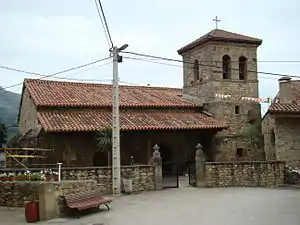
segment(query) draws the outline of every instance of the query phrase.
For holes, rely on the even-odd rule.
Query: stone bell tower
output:
[[[250,145],[245,135],[245,128],[254,123],[260,123],[261,115],[260,103],[242,100],[242,97],[259,98],[258,87],[257,64],[257,48],[261,45],[262,40],[218,29],[216,29],[203,36],[178,50],[184,61],[183,65],[184,93],[190,95],[197,97],[204,103],[205,110],[211,113],[215,118],[228,124],[229,128],[226,130],[218,133],[215,138],[216,153],[215,161],[262,159],[263,155],[263,149],[259,150]],[[215,95],[227,95],[226,99],[218,97]]]

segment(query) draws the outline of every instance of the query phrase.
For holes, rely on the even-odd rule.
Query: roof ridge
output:
[[[33,79],[29,78],[25,78],[24,81],[24,83],[31,82],[52,83],[52,84],[54,83],[68,85],[81,86],[104,86],[108,87],[112,86],[112,84],[98,83],[77,82],[61,81],[49,80]],[[119,87],[132,88],[147,88],[151,89],[168,90],[183,90],[183,88],[167,87],[152,86],[136,85],[119,85]]]
[[[221,31],[232,34],[245,37],[258,40],[262,40],[261,39],[250,36],[249,35],[241,34],[234,32],[229,31],[222,29],[216,29],[213,31]]]

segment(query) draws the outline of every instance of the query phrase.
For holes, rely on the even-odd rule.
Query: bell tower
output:
[[[249,147],[249,141],[245,136],[245,130],[248,125],[253,125],[254,122],[260,124],[261,112],[260,103],[242,100],[242,97],[246,97],[259,98],[258,88],[257,63],[257,48],[261,45],[262,40],[218,29],[215,29],[203,36],[178,50],[184,61],[183,66],[184,93],[189,95],[196,96],[204,103],[205,109],[212,114],[215,118],[228,124],[229,128],[227,130],[220,132],[216,135],[216,148],[217,152],[216,161],[260,159],[264,150],[259,150]],[[228,95],[226,99],[218,97],[218,95]]]

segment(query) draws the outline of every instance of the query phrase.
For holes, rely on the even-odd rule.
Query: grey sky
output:
[[[103,4],[114,41],[119,46],[125,43],[131,45],[127,50],[178,59],[182,59],[177,54],[177,49],[215,28],[215,24],[212,20],[217,14],[221,21],[219,28],[263,39],[263,43],[258,50],[258,61],[281,60],[299,60],[300,49],[298,42],[300,35],[298,24],[300,17],[300,2],[296,0],[288,0],[284,1],[276,0],[270,1],[254,0],[250,1],[230,0],[225,1],[217,0],[204,1],[194,0],[153,0],[149,1],[133,0],[122,1],[112,0],[104,0]],[[0,23],[1,27],[0,44],[0,65],[18,68],[45,74],[53,73],[64,69],[82,64],[108,56],[108,45],[93,0],[63,0],[30,0],[24,1],[18,0],[0,1]],[[143,85],[177,87],[182,87],[182,68],[126,59],[120,66],[120,80]],[[87,72],[85,68],[82,73],[75,72],[62,75],[71,78],[107,80],[112,78],[112,64],[101,67],[92,66]],[[260,62],[258,70],[300,76],[300,63],[282,63]],[[278,77],[262,75],[260,81],[260,97],[274,96],[278,88],[277,81]],[[32,76],[0,69],[0,83],[3,87],[22,82],[25,77],[38,78],[38,76]],[[9,89],[15,92],[21,92],[21,86]]]

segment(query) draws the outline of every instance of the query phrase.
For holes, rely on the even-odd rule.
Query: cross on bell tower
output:
[[[218,22],[222,21],[220,20],[219,20],[217,16],[212,20],[216,23],[216,29],[218,29]]]

